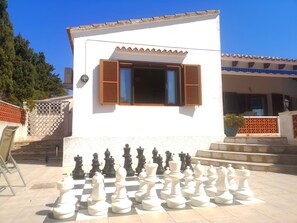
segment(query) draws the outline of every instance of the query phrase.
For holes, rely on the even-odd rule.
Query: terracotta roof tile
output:
[[[224,54],[224,53],[221,55],[222,59],[226,58],[243,59],[260,60],[266,60],[275,61],[292,62],[297,62],[297,59],[290,59],[277,57],[265,56],[256,56],[240,54]]]
[[[133,47],[135,48],[122,46],[118,46],[114,49],[117,51],[124,52],[143,53],[144,52],[148,53],[152,53],[169,54],[182,55],[186,55],[188,53],[187,51],[166,49],[153,48],[149,49],[151,48]]]
[[[135,19],[126,20],[122,20],[114,22],[109,22],[97,24],[79,26],[77,27],[69,27],[66,29],[76,31],[81,31],[99,28],[103,28],[120,26],[125,25],[136,24],[154,22],[166,20],[175,19],[186,17],[192,17],[210,15],[217,15],[219,14],[219,10],[208,10],[204,11],[200,11],[183,13],[170,15],[160,16],[151,17],[147,18]]]

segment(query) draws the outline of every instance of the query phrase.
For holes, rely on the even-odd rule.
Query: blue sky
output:
[[[63,80],[64,67],[72,67],[73,63],[73,59],[68,37],[66,31],[66,27],[71,27],[75,26],[129,19],[141,18],[196,11],[216,9],[220,10],[221,45],[222,53],[228,53],[243,54],[261,56],[271,56],[294,59],[297,59],[297,0],[291,0],[202,0],[115,0],[111,1],[95,0],[82,1],[76,0],[50,0],[46,1],[34,0],[8,0],[8,11],[14,27],[14,31],[15,35],[20,34],[31,42],[30,47],[37,52],[44,52],[48,63],[52,64],[56,68],[55,73],[60,75]]]

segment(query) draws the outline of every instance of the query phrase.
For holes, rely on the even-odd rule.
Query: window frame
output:
[[[112,60],[100,60],[99,79],[100,90],[99,91],[99,100],[102,105],[106,104],[110,104],[146,106],[196,106],[202,105],[201,69],[201,65],[188,64],[166,63],[142,61],[113,60]],[[134,80],[134,68],[141,67],[142,65],[144,68],[159,68],[164,69],[165,79],[165,84],[164,88],[165,90],[164,103],[135,103]],[[121,102],[120,75],[120,68],[131,68],[131,102]],[[167,71],[171,70],[177,71],[175,95],[177,99],[175,104],[168,104],[168,88]],[[110,74],[117,80],[109,80],[108,74],[104,73],[105,67],[110,61],[116,67],[112,68],[115,73]],[[113,88],[111,93],[103,88],[109,84],[113,84],[114,88]],[[105,100],[108,99],[112,96],[113,100],[111,101]],[[103,94],[105,92],[107,96]]]

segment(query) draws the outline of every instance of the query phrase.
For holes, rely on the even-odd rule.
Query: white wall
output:
[[[250,94],[266,94],[277,93],[291,96],[297,98],[297,81],[290,79],[286,78],[272,77],[257,77],[245,76],[247,77],[242,76],[223,75],[223,92],[234,92]]]
[[[3,131],[6,126],[17,126],[19,127],[16,132],[14,140],[15,142],[18,141],[22,141],[26,140],[27,136],[27,124],[23,125],[19,123],[15,123],[11,122],[0,121],[0,138],[1,136]]]
[[[107,29],[86,34],[91,36],[84,36],[80,34],[74,34],[74,51],[73,126],[72,137],[64,138],[64,155],[63,166],[69,166],[74,165],[73,157],[78,154],[83,155],[84,159],[90,165],[93,152],[97,151],[102,158],[106,148],[110,149],[116,163],[122,162],[123,148],[127,142],[133,149],[133,159],[135,164],[136,148],[140,146],[146,147],[148,156],[146,161],[150,161],[152,148],[156,146],[165,160],[165,150],[170,150],[178,152],[184,151],[194,155],[197,149],[207,149],[210,143],[222,139],[223,135],[221,61],[219,23],[219,16],[201,19],[189,18],[176,21],[167,21],[154,24],[149,24]],[[200,64],[202,76],[202,106],[190,106],[186,107],[170,106],[141,106],[99,105],[99,59],[129,60],[191,64]],[[165,49],[175,49],[189,52],[185,57],[166,55],[114,52],[117,46]],[[86,84],[81,83],[80,76],[86,73],[90,78]]]

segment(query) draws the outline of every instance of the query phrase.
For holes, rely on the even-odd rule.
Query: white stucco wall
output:
[[[221,62],[219,16],[196,18],[187,18],[156,23],[105,29],[98,31],[74,34],[74,47],[73,126],[72,137],[64,138],[64,153],[63,166],[74,166],[73,156],[82,155],[86,166],[90,165],[94,151],[99,154],[99,159],[103,160],[105,148],[109,148],[117,163],[123,163],[123,148],[127,142],[132,149],[133,164],[136,164],[136,148],[140,146],[144,147],[147,161],[151,160],[151,152],[155,146],[165,161],[165,151],[170,150],[178,153],[182,151],[195,155],[197,149],[207,149],[210,143],[223,139],[223,124]],[[202,106],[189,106],[185,107],[173,106],[141,106],[99,105],[99,63],[100,59],[128,60],[193,64],[200,64],[202,76]],[[131,53],[115,52],[117,46],[180,50],[189,52],[186,56]],[[82,74],[87,74],[90,78],[88,82],[84,84],[79,80]]]
[[[292,79],[275,77],[276,78],[270,77],[263,77],[241,76],[223,75],[223,92],[234,92],[252,94],[266,94],[277,93],[291,96],[297,98],[297,81]]]

